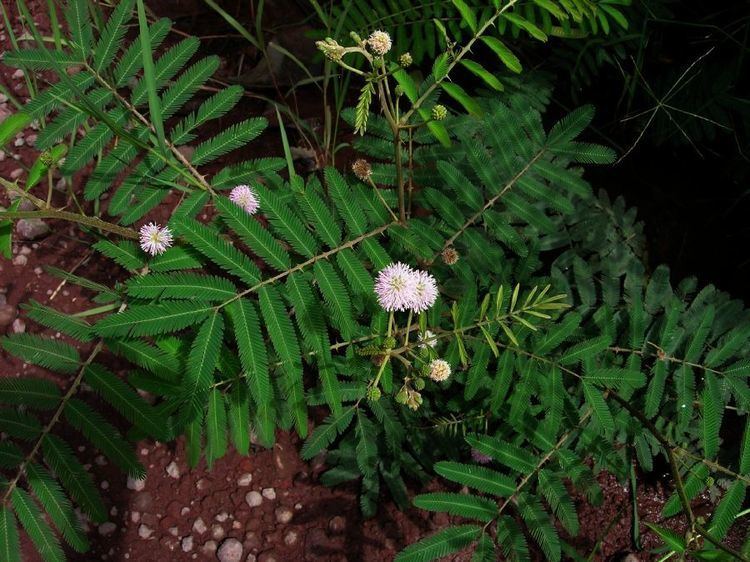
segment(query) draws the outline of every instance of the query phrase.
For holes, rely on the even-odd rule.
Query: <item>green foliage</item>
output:
[[[194,99],[218,67],[218,57],[210,56],[189,64],[200,44],[196,38],[187,38],[165,50],[158,51],[172,25],[168,19],[161,19],[146,27],[147,36],[138,35],[132,42],[125,38],[134,13],[135,2],[131,0],[118,3],[101,30],[95,30],[85,1],[72,0],[65,13],[71,36],[66,50],[50,50],[39,38],[33,46],[8,52],[4,59],[7,64],[28,70],[49,71],[56,75],[58,83],[40,93],[29,102],[24,113],[28,118],[47,121],[47,125],[38,136],[37,147],[42,151],[70,141],[72,146],[59,170],[65,176],[72,176],[93,162],[93,171],[89,176],[83,192],[87,200],[98,200],[105,192],[114,191],[107,212],[127,225],[137,222],[162,201],[171,189],[178,187],[183,191],[212,189],[196,167],[205,165],[255,139],[265,127],[265,120],[256,118],[232,125],[196,146],[189,160],[182,155],[183,148],[196,138],[196,130],[210,121],[219,119],[235,107],[243,93],[239,87],[231,86],[205,99],[194,111],[179,119],[170,119]],[[249,161],[241,174],[235,167],[237,183],[247,182],[258,175],[252,168],[259,162]],[[278,158],[268,171],[279,170],[283,164]],[[115,248],[111,246],[100,248],[109,256]],[[228,173],[226,169],[216,172],[219,176]],[[75,74],[68,73],[72,67],[79,69]],[[130,269],[132,261],[122,263]],[[151,135],[151,126],[158,134]],[[143,66],[150,63],[146,73]]]
[[[95,485],[59,433],[58,423],[68,423],[130,476],[144,473],[125,437],[77,392],[84,383],[134,428],[133,435],[165,440],[185,434],[189,461],[194,467],[204,454],[210,467],[232,447],[246,455],[253,433],[264,446],[273,445],[276,428],[293,429],[303,438],[302,457],[327,454],[324,484],[359,481],[362,513],[373,516],[385,492],[402,508],[409,504],[406,484],[438,474],[450,482],[447,490],[415,496],[415,506],[460,517],[462,521],[405,548],[397,560],[432,560],[471,546],[476,561],[504,556],[526,561],[539,552],[554,562],[570,549],[563,537],[580,531],[572,487],[594,504],[602,498],[594,475],[603,468],[624,480],[634,459],[646,470],[662,455],[680,477],[663,513],[667,518],[692,509],[685,503],[714,484],[713,472],[733,477],[704,528],[696,521],[690,541],[651,526],[671,549],[695,551],[695,536],[721,541],[742,508],[750,459],[750,429],[735,449],[723,443],[729,408],[743,417],[750,401],[748,386],[750,317],[742,304],[709,286],[699,291],[693,279],[673,286],[666,267],[645,271],[642,228],[624,202],[593,194],[581,166],[612,163],[614,151],[585,140],[594,109],[581,106],[550,127],[542,125],[550,88],[534,78],[499,77],[468,55],[479,41],[515,75],[522,67],[506,41],[522,32],[538,40],[597,32],[628,24],[614,1],[576,3],[541,0],[485,6],[464,0],[424,8],[436,21],[418,25],[394,19],[398,48],[407,44],[401,28],[425,29],[413,38],[414,57],[435,59],[423,81],[354,36],[352,48],[328,41],[319,46],[336,62],[354,53],[370,65],[366,72],[349,65],[364,81],[358,106],[344,115],[357,133],[353,149],[373,160],[351,179],[332,168],[303,179],[289,165],[289,182],[275,174],[285,162],[271,158],[225,166],[210,178],[197,169],[256,139],[266,124],[258,118],[241,121],[204,139],[199,127],[232,111],[243,94],[237,86],[219,90],[186,116],[177,116],[217,69],[212,56],[191,63],[199,43],[190,37],[162,50],[170,22],[160,19],[147,28],[142,2],[121,2],[98,29],[83,0],[72,0],[65,11],[69,37],[59,52],[39,44],[7,54],[6,63],[57,74],[59,82],[34,97],[24,112],[48,123],[39,137],[40,149],[71,144],[60,171],[68,177],[94,162],[83,193],[94,201],[114,186],[107,211],[125,226],[141,219],[176,189],[185,195],[168,220],[176,243],[151,260],[132,241],[100,236],[94,248],[129,271],[129,278],[111,288],[59,271],[54,273],[95,292],[98,308],[71,317],[32,301],[28,315],[40,324],[94,347],[85,360],[72,344],[25,333],[2,339],[3,348],[23,360],[66,376],[64,391],[44,379],[9,379],[0,385],[0,425],[9,438],[0,445],[0,468],[13,476],[1,482],[0,553],[17,551],[19,523],[46,559],[62,559],[59,536],[77,550],[87,545],[71,514],[73,501],[98,522],[107,517]],[[386,265],[399,261],[430,272],[440,293],[430,308],[418,313],[386,313],[374,297],[374,278]],[[249,185],[258,197],[261,217],[252,216],[219,192],[240,183]],[[448,77],[460,66],[496,93],[478,98]],[[369,30],[385,8],[354,3],[348,16]],[[124,378],[106,368],[99,353],[119,355],[132,366]],[[123,32],[137,6],[141,33],[130,43]],[[308,433],[310,409],[320,407],[328,414]],[[452,115],[439,102],[443,92],[459,104]],[[153,393],[158,405],[146,405],[136,390]],[[196,141],[189,159],[180,148]]]

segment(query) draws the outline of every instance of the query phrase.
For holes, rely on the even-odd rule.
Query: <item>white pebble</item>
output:
[[[166,471],[169,476],[175,479],[179,479],[180,477],[180,472],[178,467],[175,461],[173,461],[166,466]]]
[[[181,543],[181,547],[184,553],[185,552],[189,552],[193,549],[194,543],[193,537],[192,536],[188,536],[184,538],[183,538]]]
[[[250,507],[256,507],[261,505],[263,500],[263,496],[256,491],[252,491],[245,495],[246,501]]]
[[[128,476],[127,481],[127,488],[131,490],[138,491],[142,491],[145,487],[146,482],[145,479],[138,479]]]
[[[276,499],[276,493],[274,488],[264,488],[262,491],[262,496],[268,500],[272,500]]]
[[[194,522],[193,526],[193,530],[199,534],[203,534],[207,531],[207,527],[205,523],[201,517],[198,517]]]

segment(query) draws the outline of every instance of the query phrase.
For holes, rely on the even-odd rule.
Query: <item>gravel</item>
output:
[[[242,562],[243,547],[239,540],[232,538],[228,538],[222,542],[217,553],[217,557],[220,562]]]
[[[194,521],[193,525],[193,529],[196,533],[200,534],[204,534],[208,529],[207,526],[201,517],[199,517]]]
[[[247,493],[245,497],[247,504],[251,507],[256,507],[261,505],[263,500],[263,496],[256,491],[252,491]]]
[[[146,481],[145,479],[139,479],[128,476],[127,481],[127,488],[138,492],[142,491],[145,487]]]
[[[166,472],[171,478],[178,479],[180,478],[180,471],[175,461],[173,461],[168,464],[166,468]]]

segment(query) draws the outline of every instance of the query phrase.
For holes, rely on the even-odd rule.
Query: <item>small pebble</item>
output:
[[[140,524],[138,531],[138,534],[141,539],[148,539],[152,536],[154,531],[150,528],[144,524]]]
[[[205,523],[201,517],[199,517],[194,521],[193,526],[193,530],[199,534],[203,534],[207,531],[207,527]]]
[[[11,305],[6,304],[2,304],[0,307],[0,327],[4,327],[12,324],[17,312],[15,307]]]
[[[171,477],[175,479],[179,479],[180,477],[180,471],[175,461],[171,461],[168,466],[167,464],[166,470],[167,474]]]
[[[215,516],[215,520],[221,523],[225,522],[227,520],[229,516],[227,512],[223,511]]]
[[[243,487],[249,486],[251,484],[252,480],[252,474],[250,473],[244,473],[238,478],[237,482],[238,486]]]
[[[106,522],[98,526],[98,531],[100,535],[105,536],[111,535],[117,528],[116,524],[112,522]]]
[[[292,519],[294,515],[293,511],[287,507],[280,507],[275,510],[275,514],[277,522],[285,524],[289,523]]]
[[[229,538],[222,542],[222,543],[218,550],[217,555],[220,562],[242,562],[243,547],[239,540],[233,538]]]
[[[335,516],[329,520],[328,526],[329,530],[332,534],[340,534],[345,530],[346,526],[346,519],[342,516]]]
[[[28,259],[26,255],[20,254],[16,256],[15,256],[12,261],[13,264],[19,266],[23,266],[27,265],[28,261]]]
[[[225,531],[221,525],[216,524],[212,526],[211,533],[212,538],[217,541],[223,539],[226,535]]]
[[[193,549],[194,545],[194,540],[192,536],[187,536],[182,539],[181,543],[181,547],[183,552],[189,552]]]
[[[262,491],[262,496],[268,500],[272,500],[276,499],[276,493],[274,488],[264,488]]]
[[[291,546],[297,543],[298,541],[299,536],[297,532],[293,530],[290,530],[284,537],[284,542],[287,546]]]
[[[28,240],[36,240],[46,235],[50,232],[50,228],[48,224],[42,220],[37,218],[33,218],[29,219],[21,219],[16,222],[16,231],[21,239]]]
[[[21,333],[25,332],[26,328],[25,322],[20,318],[16,318],[13,322],[12,325],[12,329],[14,333]]]
[[[141,491],[145,488],[146,480],[144,479],[139,479],[128,476],[127,481],[127,488],[131,490],[137,491]]]
[[[246,501],[250,507],[256,507],[261,505],[263,500],[263,496],[256,491],[252,491],[247,493],[245,497]]]

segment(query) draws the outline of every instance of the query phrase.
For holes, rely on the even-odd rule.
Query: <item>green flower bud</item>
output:
[[[423,390],[425,387],[425,383],[424,379],[420,378],[414,380],[414,386],[416,390]]]
[[[392,349],[396,347],[396,339],[393,337],[388,337],[384,339],[383,345],[385,349]]]
[[[401,85],[396,85],[395,90],[394,88],[395,95],[400,97],[401,96],[404,94],[404,91]]]
[[[405,68],[409,67],[413,63],[413,59],[410,53],[407,52],[402,54],[399,58],[399,65]]]
[[[350,37],[357,45],[361,45],[363,42],[361,38],[356,32],[352,31],[351,33],[350,31]]]
[[[378,401],[381,397],[382,395],[381,390],[377,387],[372,387],[368,389],[367,394],[367,399],[374,402]]]
[[[440,104],[436,104],[432,109],[431,115],[434,120],[438,121],[442,120],[446,118],[448,113],[446,107]]]
[[[396,402],[401,404],[405,404],[407,401],[409,396],[407,390],[403,387],[397,394],[395,398]]]
[[[45,166],[52,166],[53,164],[52,156],[49,150],[45,150],[40,154],[39,159]]]

